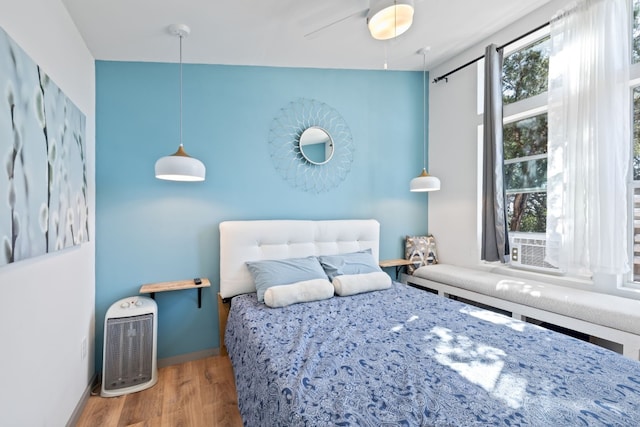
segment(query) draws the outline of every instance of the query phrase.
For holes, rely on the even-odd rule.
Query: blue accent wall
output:
[[[208,276],[213,286],[203,292],[203,307],[198,311],[196,290],[158,293],[158,358],[164,358],[219,347],[217,305],[219,270],[219,222],[226,220],[259,219],[315,219],[376,218],[381,224],[380,259],[403,257],[404,235],[427,233],[427,194],[409,192],[409,181],[422,170],[422,73],[410,72],[280,68],[184,64],[183,139],[186,151],[206,164],[206,181],[198,183],[169,182],[154,178],[154,161],[175,151],[179,142],[179,69],[177,64],[96,61],[96,366],[101,371],[104,314],[111,304],[121,298],[138,294],[141,284]],[[350,171],[343,183],[327,192],[316,194],[295,189],[276,172],[269,154],[268,140],[271,123],[282,107],[299,98],[316,99],[338,110],[350,128],[356,153]]]

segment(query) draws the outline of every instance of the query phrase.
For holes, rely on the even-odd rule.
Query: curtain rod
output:
[[[450,71],[445,74],[438,77],[433,80],[433,83],[437,83],[442,80],[448,81],[448,76],[457,72],[471,65],[484,58],[486,55],[482,55]],[[498,47],[497,50],[501,50],[505,48],[505,47],[522,39],[549,25],[551,22],[547,22],[539,26]]]

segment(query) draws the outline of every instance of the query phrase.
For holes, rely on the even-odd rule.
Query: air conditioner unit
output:
[[[510,236],[511,258],[511,265],[515,267],[531,269],[557,272],[558,269],[545,261],[546,249],[546,242],[545,235],[541,233],[514,233]]]
[[[153,386],[157,381],[157,306],[154,300],[140,296],[135,296],[122,299],[112,304],[105,315],[104,334],[103,372],[101,396],[106,397],[114,397],[143,390]]]

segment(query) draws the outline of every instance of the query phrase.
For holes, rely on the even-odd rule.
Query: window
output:
[[[640,285],[640,84],[640,41],[640,0],[633,0],[632,50],[631,58],[634,65],[631,67],[633,123],[632,128],[632,152],[630,170],[630,216],[631,222],[630,230],[631,264],[633,268],[629,280],[636,287]]]
[[[503,129],[504,135],[504,163],[505,185],[507,196],[507,217],[510,231],[531,232],[545,233],[546,227],[546,187],[547,165],[547,113],[505,124]]]
[[[503,69],[503,142],[506,203],[512,265],[547,269],[554,268],[544,261],[546,246],[545,238],[547,207],[547,97],[549,53],[550,49],[549,28],[546,27],[507,47],[504,52]]]
[[[513,232],[527,232],[544,233],[546,228],[547,123],[546,100],[549,54],[549,36],[544,36],[512,52],[505,56],[503,66],[503,100],[505,107],[505,115],[503,131],[505,188],[507,195],[507,211],[509,230]]]
[[[632,224],[631,228],[632,232],[632,255],[631,259],[632,263],[632,276],[630,280],[635,283],[640,283],[640,87],[635,87],[632,89],[633,97],[633,138],[632,136],[633,151],[631,169],[632,182],[631,183],[631,199],[630,203]],[[635,39],[634,41],[634,51],[635,49]]]
[[[547,158],[547,86],[550,45],[547,27],[506,48],[503,67],[504,141],[504,166],[507,213],[511,247],[518,246],[522,257],[524,247],[545,250],[545,240],[547,205],[547,178],[546,174]],[[629,287],[640,289],[640,0],[631,0],[633,11],[631,54],[632,65],[630,86],[633,111],[633,129],[630,143],[631,161],[629,176],[629,253],[633,268],[627,283]],[[542,262],[536,266],[549,268],[548,264]]]
[[[503,63],[503,101],[504,105],[510,104],[519,101],[547,92],[548,80],[549,48],[549,37],[546,37],[505,56]]]

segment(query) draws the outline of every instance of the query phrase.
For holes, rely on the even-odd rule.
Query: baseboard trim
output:
[[[78,422],[81,416],[91,394],[93,388],[97,381],[97,374],[94,374],[91,379],[91,380],[85,389],[79,401],[71,415],[65,427],[71,427],[75,426]]]
[[[220,348],[212,348],[196,352],[184,354],[167,358],[159,359],[157,363],[158,368],[162,368],[168,366],[179,364],[192,361],[214,356],[220,355]]]

